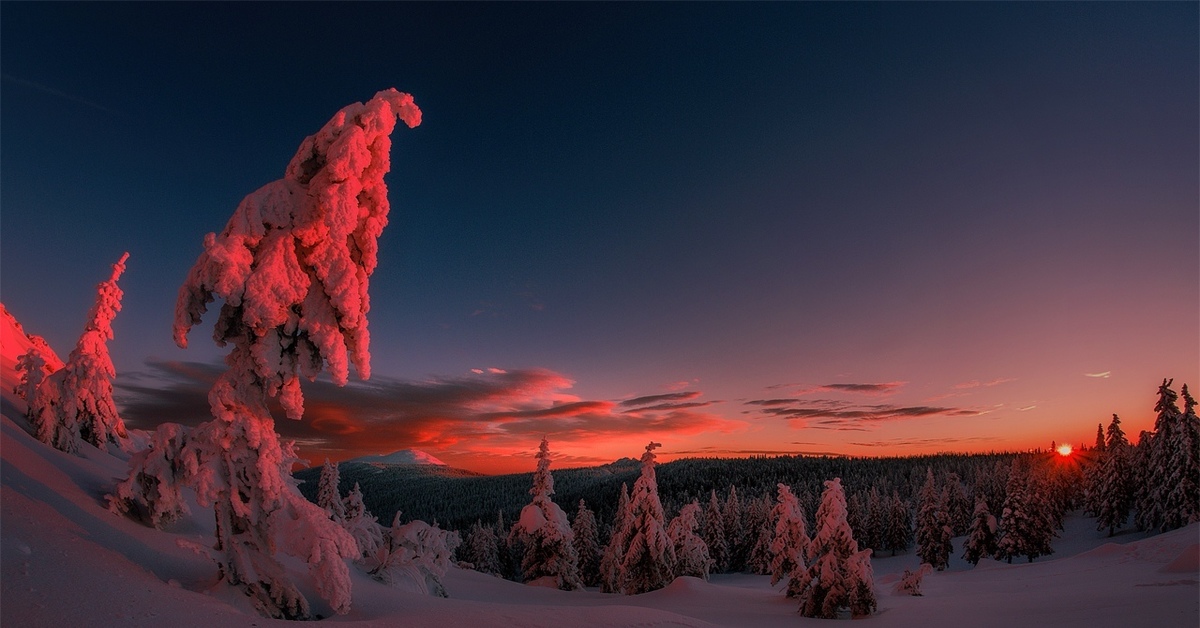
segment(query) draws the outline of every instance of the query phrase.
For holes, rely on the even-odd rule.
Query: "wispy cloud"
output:
[[[828,393],[838,393],[857,394],[873,396],[882,396],[894,393],[908,383],[904,381],[894,381],[879,383],[837,383],[817,385],[793,384],[778,384],[765,387],[766,390],[793,389],[792,395],[800,396],[823,392]]]
[[[1098,373],[1085,373],[1084,376],[1091,378],[1102,378],[1106,379],[1111,377],[1111,370]]]
[[[329,456],[336,459],[367,453],[382,453],[410,447],[440,452],[453,450],[493,455],[522,451],[545,434],[563,446],[661,434],[688,435],[709,432],[730,432],[744,427],[744,423],[696,410],[711,402],[693,401],[700,391],[641,397],[621,402],[582,399],[568,393],[574,383],[565,376],[545,369],[507,370],[492,368],[457,377],[437,377],[422,381],[376,379],[369,383],[355,382],[340,388],[325,380],[304,384],[306,411],[303,421],[278,421],[275,425],[281,436],[297,440],[305,457]],[[118,380],[122,414],[132,427],[151,428],[164,421],[195,425],[210,418],[206,393],[224,367],[186,362],[147,362],[147,371]]]
[[[841,400],[823,399],[778,398],[746,401],[746,405],[760,406],[762,415],[790,420],[792,426],[819,429],[860,430],[873,423],[938,416],[957,417],[980,416],[981,412],[975,409],[946,406],[904,406],[889,404],[860,404]]]

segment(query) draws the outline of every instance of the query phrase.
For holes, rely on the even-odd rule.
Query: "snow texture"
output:
[[[530,492],[533,497],[532,501],[521,510],[519,518],[510,535],[524,551],[521,566],[524,581],[530,583],[541,580],[563,590],[579,589],[583,587],[578,570],[578,560],[574,544],[574,534],[565,513],[551,498],[554,492],[552,475],[549,470],[551,460],[548,441],[543,437],[536,457],[538,462]]]
[[[808,567],[792,579],[798,580],[798,595],[801,615],[807,617],[836,618],[844,610],[854,615],[870,615],[877,608],[869,549],[860,551],[848,524],[845,497],[839,477],[825,482],[825,488],[817,514],[816,532],[809,546]]]

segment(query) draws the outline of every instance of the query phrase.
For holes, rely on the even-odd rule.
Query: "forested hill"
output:
[[[1015,454],[946,454],[903,458],[855,458],[791,456],[740,458],[688,458],[658,465],[656,471],[660,498],[669,516],[694,498],[706,503],[714,489],[723,502],[733,486],[741,499],[756,498],[765,493],[774,493],[778,483],[788,484],[812,514],[825,480],[840,476],[848,495],[876,488],[882,495],[897,492],[904,501],[912,501],[930,468],[939,477],[955,472],[968,492],[982,491],[990,503],[1001,504],[1009,467]],[[529,501],[533,473],[487,476],[464,470],[434,465],[389,465],[358,463],[341,463],[339,492],[346,495],[356,483],[360,484],[366,507],[386,526],[399,510],[402,521],[419,519],[451,529],[464,530],[475,522],[494,523],[501,512],[509,524]],[[638,461],[627,458],[598,467],[553,470],[555,502],[572,515],[583,498],[602,523],[611,521],[618,502],[622,483],[632,486],[639,473]],[[319,466],[294,473],[306,498],[315,500]]]

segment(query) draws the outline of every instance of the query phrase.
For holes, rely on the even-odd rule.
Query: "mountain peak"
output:
[[[393,465],[425,465],[448,466],[444,462],[425,452],[413,449],[405,449],[387,454],[367,455],[343,461],[349,463],[359,463]]]

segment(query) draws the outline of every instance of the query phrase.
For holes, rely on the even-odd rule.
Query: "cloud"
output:
[[[904,381],[895,381],[880,383],[837,383],[814,386],[805,386],[801,384],[779,384],[766,387],[766,390],[774,390],[784,388],[796,388],[794,395],[801,396],[821,392],[859,394],[873,396],[882,396],[892,394],[908,383]]]
[[[782,418],[791,421],[793,427],[803,427],[816,429],[861,430],[873,423],[937,416],[958,417],[978,416],[983,413],[975,409],[945,406],[902,406],[890,404],[858,404],[842,400],[822,399],[808,400],[792,398],[788,399],[767,399],[746,401],[747,405],[762,406],[761,413],[769,417]]]
[[[685,401],[693,399],[701,395],[699,391],[687,391],[643,396],[621,401],[620,405],[624,407],[642,406],[664,402]]]
[[[1019,412],[1023,412],[1031,410],[1036,408],[1038,406],[1034,405],[1031,405],[1022,407],[1014,409]]]
[[[306,413],[302,421],[279,420],[275,427],[282,437],[296,440],[304,457],[342,459],[369,453],[384,453],[406,448],[426,449],[438,452],[455,451],[492,456],[526,451],[531,443],[549,434],[560,451],[573,443],[585,447],[604,441],[664,434],[687,435],[709,432],[730,432],[744,427],[744,423],[696,410],[713,402],[689,401],[701,395],[699,391],[641,397],[621,402],[582,399],[568,393],[574,382],[563,375],[544,369],[490,369],[455,377],[434,377],[420,382],[376,377],[369,383],[354,382],[340,388],[323,379],[304,384]],[[210,419],[207,392],[225,368],[209,364],[149,361],[145,372],[121,376],[117,383],[122,414],[131,427],[149,429],[166,420],[192,426]]]
[[[1099,373],[1085,373],[1084,376],[1091,378],[1101,378],[1108,379],[1111,375],[1111,371],[1106,371]]]
[[[985,382],[981,382],[978,380],[973,380],[956,384],[953,388],[958,390],[971,389],[981,387],[992,387],[1017,380],[1014,378],[998,378]]]
[[[103,112],[115,115],[124,118],[129,118],[129,114],[106,107],[95,102],[54,88],[37,82],[18,77],[6,73],[2,73],[0,78],[73,102],[87,106]]]

